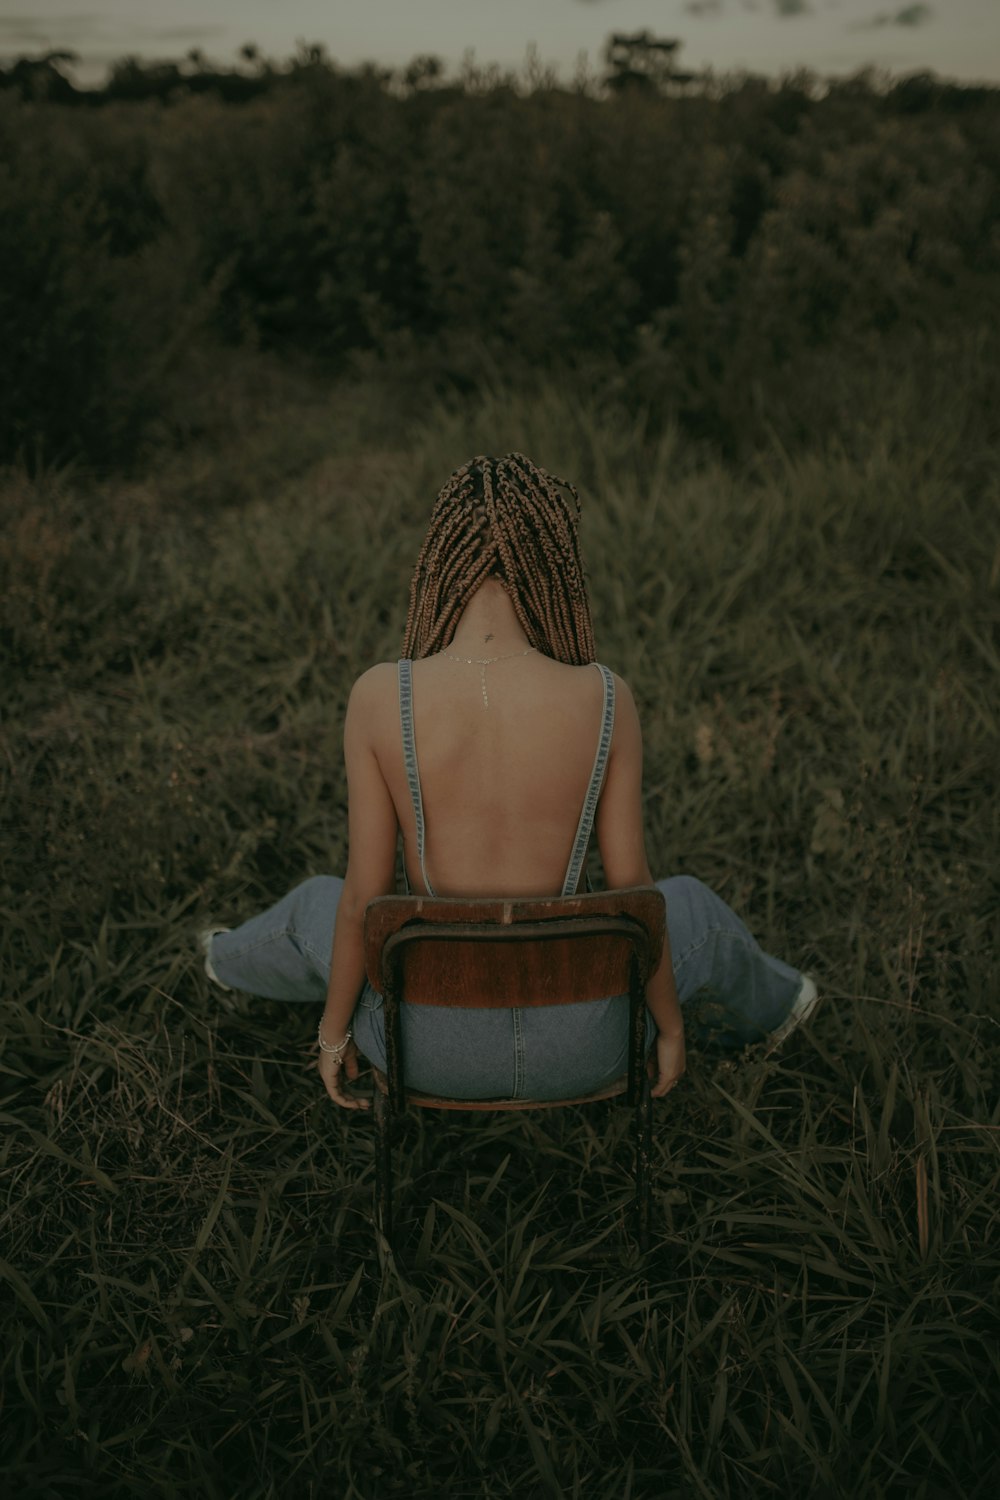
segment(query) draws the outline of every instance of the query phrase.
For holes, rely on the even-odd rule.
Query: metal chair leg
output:
[[[392,1205],[393,1189],[391,1151],[392,1121],[390,1108],[386,1095],[376,1086],[374,1098],[375,1158],[375,1218],[376,1228],[392,1248],[393,1238],[393,1220]]]
[[[636,1158],[635,1168],[636,1186],[635,1213],[637,1235],[640,1251],[645,1252],[649,1247],[651,1211],[652,1135],[652,1099],[649,1080],[643,1073],[635,1109],[634,1124],[635,1128]]]

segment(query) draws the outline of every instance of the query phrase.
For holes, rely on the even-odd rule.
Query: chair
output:
[[[640,1249],[649,1247],[652,1103],[645,1065],[645,985],[659,963],[664,941],[665,907],[663,895],[652,886],[563,898],[475,899],[386,896],[372,901],[365,911],[364,931],[367,977],[384,997],[387,1072],[375,1069],[376,1223],[390,1245],[393,1231],[392,1139],[394,1119],[407,1104],[425,1108],[471,1110],[524,1110],[585,1103],[615,1096],[635,1110],[635,1213]],[[579,1098],[552,1100],[499,1099],[461,1100],[407,1092],[398,1011],[400,1002],[450,1007],[507,1008],[576,1003],[626,992],[631,996],[628,1072],[608,1087]]]

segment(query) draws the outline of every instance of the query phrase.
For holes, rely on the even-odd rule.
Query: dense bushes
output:
[[[813,78],[794,75],[776,89],[745,77],[680,98],[630,90],[604,100],[588,89],[516,91],[508,81],[404,89],[371,71],[349,76],[313,57],[237,105],[206,91],[88,109],[0,96],[0,457],[60,458],[77,452],[99,464],[129,459],[150,430],[169,437],[172,419],[164,376],[214,339],[306,356],[340,372],[361,349],[428,379],[474,385],[485,363],[513,370],[571,366],[734,451],[751,449],[763,420],[791,443],[807,428],[840,426],[845,392],[873,363],[902,371],[933,329],[938,361],[965,358],[971,329],[997,324],[1000,259],[1000,93],[913,79],[886,90],[864,75],[820,93]],[[982,342],[975,378],[996,390],[993,345]]]

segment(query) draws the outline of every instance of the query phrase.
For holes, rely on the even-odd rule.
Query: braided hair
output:
[[[450,642],[460,616],[479,587],[491,576],[502,581],[530,644],[544,654],[568,664],[587,664],[596,659],[593,631],[578,541],[579,498],[574,486],[543,471],[522,454],[511,453],[500,459],[478,455],[454,472],[439,493],[413,575],[403,646],[404,656],[420,658],[441,650]]]

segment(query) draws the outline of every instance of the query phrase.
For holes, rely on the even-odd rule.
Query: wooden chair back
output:
[[[398,1003],[403,1002],[444,1007],[488,1009],[570,1004],[627,992],[633,997],[633,1011],[642,1009],[646,981],[659,962],[664,940],[665,910],[662,894],[651,886],[562,898],[491,899],[389,896],[370,902],[365,915],[366,968],[371,985],[385,997],[388,1089],[393,1108],[402,1105],[404,1089],[398,1038]],[[410,1102],[448,1107],[450,1102],[412,1094]],[[461,1101],[461,1107],[473,1108],[482,1101]],[[521,1109],[533,1101],[510,1102]]]
[[[656,888],[642,887],[563,898],[492,899],[389,896],[377,899],[366,908],[364,928],[366,967],[370,984],[384,996],[387,1073],[375,1069],[376,1224],[390,1245],[393,1239],[392,1121],[406,1103],[441,1109],[526,1109],[587,1102],[619,1094],[633,1107],[635,1126],[635,1214],[640,1247],[647,1248],[649,1236],[652,1110],[645,1064],[645,985],[660,962],[665,936],[665,899]],[[555,1100],[458,1100],[407,1092],[400,1041],[399,1004],[404,1002],[441,1007],[502,1008],[566,1005],[624,993],[630,997],[628,1073],[609,1087],[580,1098]]]

